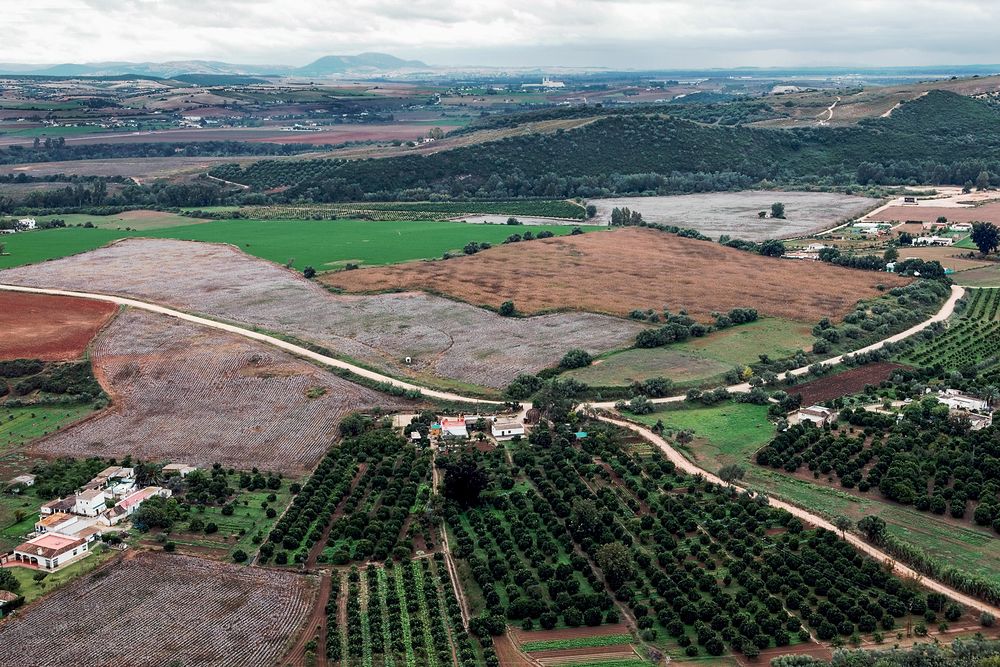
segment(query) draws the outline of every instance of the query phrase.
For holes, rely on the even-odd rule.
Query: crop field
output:
[[[739,463],[744,461],[773,437],[775,427],[767,419],[767,407],[744,403],[729,402],[713,406],[691,406],[687,404],[667,404],[663,410],[635,417],[638,421],[652,426],[660,422],[664,425],[665,434],[675,436],[682,431],[693,434],[693,439],[687,444],[678,444],[678,448],[686,452],[691,459],[710,470],[714,470],[731,463]]]
[[[871,217],[872,221],[899,222],[915,221],[920,222],[935,222],[938,218],[943,216],[950,222],[956,223],[963,222],[992,222],[1000,225],[1000,200],[994,200],[975,206],[964,207],[923,205],[915,206],[890,206]]]
[[[830,228],[845,220],[859,215],[876,204],[876,200],[859,196],[817,192],[746,191],[736,192],[647,197],[631,197],[589,200],[598,208],[597,220],[610,221],[612,209],[624,207],[641,212],[645,221],[695,229],[715,239],[724,234],[736,238],[759,241],[767,239],[800,236]],[[758,218],[759,211],[769,211],[773,202],[785,203],[786,219]]]
[[[13,359],[40,359],[50,361],[75,359],[82,356],[91,339],[116,311],[116,306],[110,303],[77,298],[0,291],[0,331],[4,332],[0,340],[0,360]]]
[[[312,469],[336,436],[339,419],[348,412],[375,406],[392,407],[397,401],[358,386],[266,346],[239,337],[147,313],[130,311],[121,315],[95,342],[93,356],[94,371],[114,400],[111,408],[91,419],[35,443],[32,451],[45,456],[133,456],[147,460],[177,460],[204,466],[217,462],[242,469],[251,466],[298,475]]]
[[[298,271],[309,265],[319,271],[341,268],[347,264],[378,265],[441,257],[445,253],[461,254],[465,245],[472,241],[499,244],[512,233],[512,227],[458,222],[398,220],[378,222],[365,220],[219,220],[207,221],[170,214],[136,211],[102,219],[98,216],[76,215],[60,216],[68,222],[92,222],[98,229],[66,228],[33,231],[3,237],[7,255],[0,255],[0,268],[36,263],[92,250],[120,238],[144,237],[225,243],[237,246],[249,254],[281,264],[291,263]],[[574,226],[555,224],[531,227],[534,232],[549,231],[556,235],[568,235]]]
[[[537,216],[583,220],[586,208],[576,202],[567,200],[513,200],[509,201],[430,202],[359,202],[355,203],[277,206],[251,206],[240,209],[245,217],[259,219],[281,219],[310,218],[310,214],[335,213],[344,217],[363,217],[357,213],[364,213],[366,219],[407,220],[447,219],[474,214],[509,216]],[[376,217],[384,213],[386,217]]]
[[[246,667],[276,663],[290,639],[297,634],[310,609],[316,593],[315,579],[302,575],[217,563],[205,560],[149,553],[139,553],[77,580],[38,603],[20,612],[18,617],[0,626],[0,664],[165,665],[175,660],[190,666]],[[38,628],[59,629],[59,642]]]
[[[803,406],[817,404],[840,397],[861,392],[868,385],[878,386],[881,382],[889,378],[896,370],[905,367],[899,364],[884,362],[877,362],[838,372],[813,380],[785,388],[789,394],[801,394]]]
[[[474,610],[483,609],[478,618],[500,618],[513,625],[567,628],[563,650],[598,650],[602,634],[600,625],[617,626],[621,607],[627,608],[637,621],[640,637],[676,660],[740,654],[750,657],[767,650],[804,645],[818,648],[813,637],[825,644],[857,634],[863,639],[912,623],[927,623],[945,613],[950,620],[971,619],[962,608],[886,573],[878,562],[860,555],[834,533],[808,528],[788,514],[677,472],[658,450],[630,451],[628,436],[605,424],[592,422],[581,425],[589,437],[574,442],[559,430],[534,432],[527,442],[504,443],[516,468],[499,449],[480,460],[491,481],[476,506],[464,509],[447,500],[443,514],[455,538],[452,546],[462,568],[471,573],[476,585],[465,586]],[[825,573],[819,579],[810,574],[814,569]]]
[[[49,435],[92,413],[95,409],[92,404],[77,404],[67,405],[32,405],[20,407],[0,407],[0,449],[27,444],[38,438]]]
[[[329,614],[326,629],[326,657],[330,664],[356,665],[450,667],[455,664],[458,656],[462,665],[470,664],[471,642],[463,627],[459,610],[445,569],[441,563],[432,559],[416,559],[351,570],[342,583],[335,579],[334,583],[339,589],[332,598],[344,600],[340,613]],[[337,606],[328,603],[328,609],[337,610]]]
[[[976,369],[982,381],[987,383],[1000,378],[1000,289],[971,289],[966,294],[967,306],[958,319],[951,320],[946,331],[938,336],[923,340],[912,350],[903,356],[903,361],[921,367],[939,367],[951,370],[958,370],[971,367]]]
[[[709,242],[680,237],[650,229],[628,228],[619,230],[503,245],[471,256],[444,261],[331,273],[322,277],[325,283],[352,291],[426,289],[478,305],[498,306],[504,301],[512,299],[519,310],[530,314],[563,308],[625,316],[633,310],[686,309],[691,316],[708,322],[712,311],[724,312],[739,307],[753,307],[765,315],[813,324],[823,317],[840,317],[850,311],[858,300],[876,295],[878,284],[891,287],[910,282],[895,275],[855,271],[821,263],[803,263],[764,257]]]
[[[774,318],[764,319],[711,333],[707,336],[664,347],[654,348],[636,348],[608,354],[588,366],[570,371],[564,374],[592,386],[621,386],[655,377],[666,377],[679,384],[696,384],[719,378],[733,367],[756,363],[759,355],[765,354],[775,359],[791,356],[800,350],[807,349],[813,342],[810,327],[801,323]]]
[[[582,348],[598,353],[629,345],[643,324],[581,312],[525,318],[505,318],[491,312],[431,295],[415,293],[341,297],[292,272],[245,255],[231,247],[166,240],[130,240],[86,254],[33,266],[0,272],[0,282],[78,289],[83,285],[92,290],[140,298],[294,336],[324,346],[337,354],[373,367],[434,382],[445,380],[497,388],[506,386],[517,374],[554,366],[569,348]]]
[[[987,267],[965,271],[953,276],[953,280],[958,284],[965,286],[976,287],[993,288],[1000,287],[1000,265],[994,264]]]
[[[168,212],[149,210],[130,210],[119,213],[105,216],[73,213],[42,216],[36,216],[36,220],[40,223],[56,219],[63,220],[68,225],[82,225],[89,222],[98,228],[107,229],[123,230],[127,229],[141,231],[191,225],[208,221]]]
[[[966,249],[953,246],[951,247],[909,247],[901,249],[900,259],[904,260],[913,257],[929,261],[939,261],[944,268],[959,272],[991,266],[991,262],[976,258],[965,257],[970,253]],[[952,278],[962,285],[962,276],[953,274]]]

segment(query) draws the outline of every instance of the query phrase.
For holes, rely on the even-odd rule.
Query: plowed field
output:
[[[308,615],[316,592],[316,580],[307,576],[178,556],[142,553],[81,578],[27,609],[0,627],[0,664],[34,667],[61,665],[156,667],[170,664],[219,667],[246,667],[275,664]]]
[[[770,258],[718,245],[648,229],[628,228],[608,233],[578,235],[504,245],[474,255],[442,261],[421,262],[325,274],[323,281],[354,292],[424,288],[472,303],[498,306],[510,298],[522,312],[533,313],[555,309],[568,309],[622,315],[636,309],[686,309],[692,316],[709,322],[711,312],[741,307],[757,308],[763,315],[813,323],[824,317],[840,317],[851,311],[858,300],[877,295],[876,285],[897,286],[911,281],[891,274],[858,271],[817,262],[800,262]]]
[[[238,336],[140,311],[126,311],[96,339],[93,355],[94,372],[114,400],[111,408],[82,423],[37,442],[32,451],[43,456],[104,457],[132,456],[149,461],[182,461],[206,467],[216,462],[242,469],[253,467],[299,475],[312,469],[336,437],[339,421],[347,412],[379,406],[390,408],[399,401],[361,387],[270,347]]]
[[[104,302],[76,298],[8,292],[0,291],[0,359],[30,358],[51,361],[58,361],[75,359],[81,356],[92,338],[116,310],[116,305]]]

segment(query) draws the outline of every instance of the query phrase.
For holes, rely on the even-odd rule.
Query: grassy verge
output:
[[[0,449],[23,445],[37,438],[50,434],[71,423],[86,416],[94,411],[94,404],[55,405],[42,405],[19,407],[0,407]]]

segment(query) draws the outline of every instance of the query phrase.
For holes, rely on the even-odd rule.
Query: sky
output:
[[[323,55],[378,51],[442,66],[488,66],[505,67],[550,66],[652,69],[755,66],[914,66],[1000,63],[1000,3],[996,0],[828,0],[824,2],[773,0],[122,0],[0,0],[4,36],[0,43],[0,63],[47,63],[116,61],[221,60],[233,63],[303,65]]]

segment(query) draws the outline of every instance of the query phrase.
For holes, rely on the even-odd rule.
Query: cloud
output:
[[[652,68],[754,65],[887,65],[1000,62],[1000,48],[994,27],[1000,24],[1000,4],[989,0],[841,0],[819,3],[781,0],[543,0],[283,0],[62,0],[35,0],[4,9],[5,39],[0,42],[0,62],[88,62],[110,60],[212,59],[251,63],[302,64],[322,55],[375,50],[446,64],[521,65],[531,64]]]

